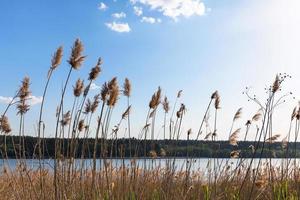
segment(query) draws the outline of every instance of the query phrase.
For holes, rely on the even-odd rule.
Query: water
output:
[[[185,170],[187,166],[190,166],[191,171],[199,171],[204,172],[215,167],[220,170],[226,167],[230,167],[232,169],[236,168],[240,163],[240,159],[236,159],[218,158],[214,159],[204,158],[195,158],[191,159],[179,158],[164,158],[150,159],[136,159],[135,161],[137,166],[142,167],[146,165],[148,169],[153,169],[158,167],[165,168],[168,164],[172,163],[177,171]],[[117,168],[121,167],[124,161],[125,166],[130,167],[132,162],[132,159],[106,159],[113,167]],[[15,159],[10,159],[6,160],[0,160],[0,168],[3,168],[3,166],[7,166],[11,169],[15,169],[19,161]],[[89,159],[84,160],[84,164],[80,159],[75,159],[74,163],[78,169],[83,163],[86,168],[91,168],[93,160]],[[38,169],[39,165],[39,161],[36,159],[27,159],[25,161],[27,166],[31,169]],[[284,161],[285,164],[289,159],[279,158],[272,158],[271,162],[273,167],[280,167]],[[52,170],[54,167],[54,159],[45,159],[42,163],[46,169]],[[97,159],[97,165],[99,169],[104,164],[103,159]],[[260,166],[270,162],[270,159],[263,158],[261,161]],[[259,162],[259,159],[254,159],[252,163],[252,167],[256,168]],[[244,159],[243,163],[247,166],[251,161],[251,159]],[[296,159],[296,162],[299,164],[300,159]],[[295,159],[291,159],[291,163],[293,164]]]

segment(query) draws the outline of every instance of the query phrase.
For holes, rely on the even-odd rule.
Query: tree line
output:
[[[239,157],[247,158],[256,157],[271,158],[300,157],[300,152],[296,151],[300,148],[300,142],[291,142],[287,144],[288,147],[283,148],[281,142],[267,143],[262,153],[261,150],[263,142],[258,143],[251,141],[240,141],[237,146],[230,145],[228,141],[224,141],[182,140],[139,140],[135,138],[123,138],[119,139],[100,139],[97,147],[96,158],[107,157],[112,157],[116,158],[123,157],[135,157],[139,158],[144,157],[193,157],[198,158],[202,157],[217,158],[230,158],[233,151],[239,151]],[[27,159],[33,159],[38,158],[37,146],[38,142],[38,138],[34,137],[26,136],[24,138],[16,136],[5,136],[1,135],[0,137],[1,145],[0,143],[1,158],[18,158],[19,148],[20,144],[25,144],[25,154]],[[76,142],[76,149],[75,158],[92,158],[93,151],[94,139],[90,138],[79,138]],[[42,140],[42,151],[46,158],[54,158],[55,154],[55,138],[46,138]],[[70,142],[68,139],[60,139],[61,149],[64,154],[61,155],[67,155]],[[254,156],[254,146],[258,148]],[[102,149],[106,149],[105,152],[101,151]],[[105,145],[106,148],[101,148]]]

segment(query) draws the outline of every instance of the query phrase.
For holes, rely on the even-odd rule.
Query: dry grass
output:
[[[63,48],[59,47],[53,55],[47,76],[43,94],[43,100],[40,108],[37,129],[38,140],[34,157],[38,158],[39,165],[38,169],[28,167],[25,160],[28,156],[25,151],[24,132],[25,123],[24,118],[30,109],[28,102],[30,95],[30,79],[25,76],[17,93],[2,114],[0,120],[0,132],[5,135],[2,154],[4,163],[8,160],[7,154],[6,139],[12,131],[7,115],[8,111],[13,105],[17,106],[19,117],[19,144],[14,144],[14,151],[17,158],[17,167],[12,170],[7,166],[3,167],[0,176],[0,199],[17,199],[21,200],[38,199],[204,199],[297,199],[300,194],[300,171],[295,160],[286,158],[278,168],[274,168],[271,159],[265,164],[260,157],[258,165],[253,166],[254,154],[262,154],[267,147],[272,152],[270,144],[279,138],[279,134],[274,134],[272,130],[272,123],[274,112],[279,104],[283,103],[288,95],[281,95],[282,84],[290,75],[278,74],[272,84],[266,90],[267,98],[266,102],[261,102],[246,89],[245,94],[252,101],[258,105],[259,109],[246,123],[246,132],[242,133],[240,127],[236,127],[242,116],[242,107],[234,115],[230,129],[228,141],[232,146],[231,158],[237,158],[237,166],[232,166],[229,162],[222,166],[216,158],[209,158],[208,166],[205,171],[197,170],[192,170],[193,160],[187,154],[185,168],[175,170],[175,160],[167,158],[168,163],[164,166],[155,167],[151,165],[138,166],[135,154],[130,152],[131,165],[125,165],[124,159],[120,159],[121,164],[120,168],[114,168],[110,162],[113,152],[108,152],[108,146],[116,145],[117,138],[124,134],[124,130],[120,130],[121,124],[126,122],[126,136],[131,138],[130,112],[132,107],[130,103],[132,88],[130,81],[126,78],[121,90],[116,77],[104,83],[98,94],[91,98],[89,94],[91,85],[100,76],[102,61],[100,57],[88,75],[86,86],[81,78],[77,80],[72,91],[74,99],[70,110],[65,110],[67,103],[65,97],[69,90],[69,84],[73,71],[79,70],[86,58],[83,54],[83,44],[78,38],[74,43],[68,62],[69,68],[59,99],[56,115],[56,122],[53,134],[55,138],[55,153],[53,170],[46,167],[43,162],[45,153],[44,144],[44,131],[43,113],[48,87],[55,70],[63,61]],[[180,137],[186,137],[188,142],[193,131],[189,129],[186,134],[181,130],[187,108],[181,101],[182,89],[177,94],[172,108],[167,97],[162,100],[163,93],[160,86],[151,97],[145,123],[138,137],[142,143],[131,148],[136,150],[144,144],[144,156],[156,158],[158,154],[153,146],[147,150],[146,145],[146,139],[156,139],[157,110],[162,106],[164,112],[163,131],[163,138],[175,139],[174,146]],[[216,90],[211,96],[196,136],[196,140],[201,138],[215,142],[214,153],[223,150],[218,148],[218,113],[221,108],[221,97]],[[293,148],[296,156],[298,150],[288,144],[293,133],[296,142],[299,134],[300,106],[293,110],[290,120],[291,126],[283,141],[282,151],[287,153],[289,148]],[[246,140],[251,126],[256,126],[255,140],[251,146],[253,157],[248,163],[241,157],[237,141],[243,133]],[[95,137],[94,148],[86,150],[84,141],[81,154],[80,167],[74,165],[74,159],[78,146],[78,138],[82,136],[85,140],[91,136]],[[114,109],[122,98],[126,98],[127,104],[118,124],[114,126],[110,123]],[[87,150],[93,157],[91,166],[86,166],[85,162]],[[100,152],[102,165],[98,165],[96,153]],[[95,130],[90,129],[92,122],[98,126]],[[117,153],[120,157],[124,157],[124,149]],[[160,155],[166,155],[165,149],[161,149]],[[69,139],[67,144],[60,141],[65,138]],[[209,113],[210,109],[214,115],[211,120]],[[97,142],[101,138],[100,150]],[[257,148],[260,141],[264,145]],[[293,132],[292,126],[296,127]]]

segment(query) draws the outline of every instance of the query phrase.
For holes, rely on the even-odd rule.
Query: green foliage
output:
[[[203,199],[205,200],[210,200],[211,198],[211,190],[208,185],[203,185],[202,188],[204,197],[203,195]]]
[[[147,139],[146,144],[146,149],[152,149],[153,145],[158,156],[160,156],[161,149],[164,149],[166,153],[165,157],[186,157],[187,155],[191,157],[205,157],[210,158],[214,157],[219,158],[230,158],[230,153],[233,149],[231,145],[226,141],[220,141],[216,142],[208,141],[196,141],[192,140],[188,141],[188,147],[187,145],[187,141],[183,140],[156,140],[152,141]],[[115,146],[108,145],[108,152],[112,152],[112,157],[129,157],[130,153],[139,157],[144,157],[144,145],[140,145],[145,142],[132,138],[131,141],[131,145],[129,145],[129,139],[121,138],[114,142]],[[26,158],[37,158],[37,149],[35,145],[38,142],[36,137],[25,136]],[[278,159],[286,156],[286,152],[282,151],[281,144],[282,143],[276,142],[272,144],[272,152],[265,148],[262,157],[271,157],[275,154]],[[44,154],[45,158],[53,158],[55,154],[55,138],[44,138],[45,150]],[[253,156],[249,146],[255,143],[247,140],[246,142],[239,142],[238,150],[241,150],[240,157],[246,158],[250,158]],[[13,143],[18,144],[20,139],[16,136],[7,136],[7,154],[9,158],[15,158],[15,152],[13,147]],[[94,140],[90,138],[86,142],[87,147],[85,152],[86,158],[91,158],[92,154],[89,150],[93,150]],[[83,139],[79,138],[77,151],[74,155],[78,158],[80,158],[83,144]],[[4,136],[0,136],[1,150],[0,158],[4,156]],[[65,149],[63,149],[65,155],[66,155],[68,143],[68,138],[63,140],[61,140]],[[101,152],[101,139],[99,139],[96,155],[100,158]],[[294,157],[294,149],[290,147],[287,157]],[[261,151],[260,144],[256,154],[254,157],[259,157]],[[300,149],[300,143],[296,143],[297,149]],[[107,144],[112,144],[111,140],[107,140]],[[300,156],[300,152],[297,155],[298,158]],[[289,144],[295,146],[292,142]],[[120,150],[122,145],[122,151]]]
[[[284,181],[280,183],[278,183],[273,185],[273,190],[274,200],[294,200],[298,199],[297,195],[290,189],[289,190],[288,181]]]

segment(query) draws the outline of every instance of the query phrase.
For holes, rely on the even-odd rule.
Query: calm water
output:
[[[190,166],[192,171],[201,171],[203,172],[209,169],[213,169],[215,165],[219,169],[229,166],[233,169],[240,163],[240,159],[223,159],[219,158],[217,159],[199,158],[189,159],[188,161],[184,158],[178,158],[174,159],[172,158],[168,159],[163,158],[159,159],[136,159],[136,165],[140,167],[144,167],[146,165],[149,169],[159,167],[164,168],[170,163],[174,163],[176,170],[185,170],[186,166]],[[111,163],[113,167],[121,167],[123,162],[126,166],[130,167],[131,163],[131,159],[107,159],[107,162]],[[18,161],[14,159],[10,159],[6,160],[0,160],[0,167],[7,166],[11,169],[14,169],[17,165]],[[35,159],[29,159],[25,161],[27,166],[32,169],[37,169],[39,166],[39,161]],[[50,170],[53,169],[54,163],[54,159],[47,159],[42,161],[45,167]],[[271,159],[272,166],[277,167],[281,166],[283,162],[286,163],[288,159],[276,159]],[[90,168],[92,165],[92,159],[85,159],[84,164],[85,168]],[[76,159],[74,164],[78,167],[82,166],[82,162],[80,159]],[[252,164],[253,168],[257,167],[259,159],[254,159]],[[98,158],[97,163],[97,167],[103,166],[103,160]],[[252,159],[244,159],[244,165],[248,165]],[[269,159],[262,159],[260,166],[271,160]],[[296,161],[299,165],[300,159],[296,159]],[[294,163],[295,159],[291,159],[291,163]]]

